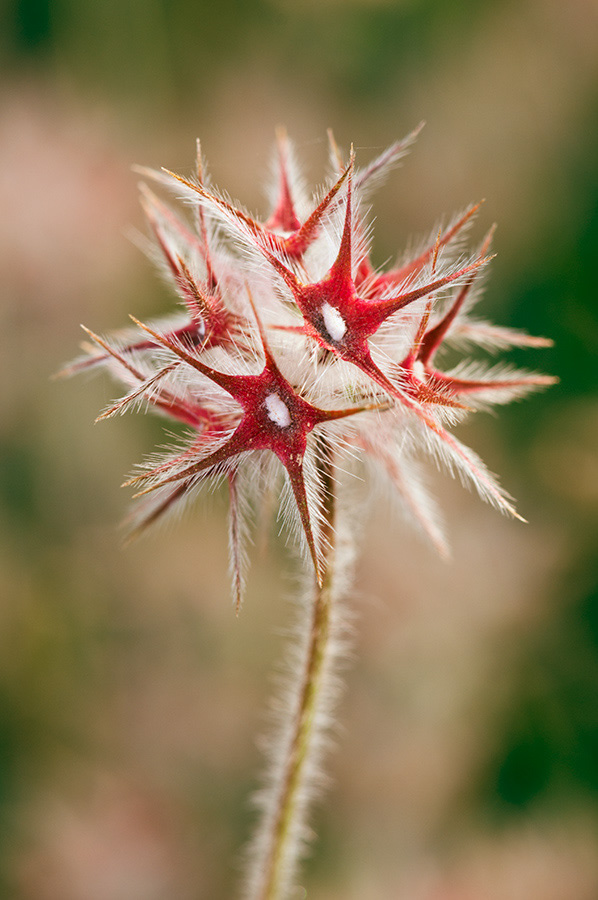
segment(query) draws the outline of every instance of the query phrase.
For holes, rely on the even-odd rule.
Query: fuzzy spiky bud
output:
[[[345,160],[330,134],[333,173],[327,186],[310,198],[297,178],[292,148],[284,131],[277,133],[278,186],[270,214],[260,222],[209,185],[198,146],[196,175],[189,179],[163,170],[138,169],[144,178],[183,196],[194,212],[183,217],[142,183],[142,203],[164,272],[179,297],[183,309],[177,320],[147,324],[134,320],[138,330],[106,340],[88,331],[93,343],[65,372],[107,366],[128,387],[128,393],[101,416],[113,415],[142,400],[146,407],[184,424],[189,433],[184,447],[146,465],[125,483],[141,487],[132,525],[140,532],[190,496],[205,480],[225,478],[230,488],[231,552],[235,598],[238,606],[245,577],[247,521],[273,465],[287,490],[282,507],[295,518],[319,584],[328,537],[322,525],[323,491],[314,461],[314,442],[321,433],[340,458],[369,460],[385,471],[398,496],[441,552],[447,548],[429,499],[417,475],[419,454],[432,456],[477,488],[482,497],[510,515],[518,516],[510,499],[475,454],[456,439],[448,427],[476,408],[504,402],[552,383],[552,378],[466,360],[448,372],[441,368],[442,349],[454,339],[465,338],[470,346],[546,345],[547,341],[482,323],[470,316],[489,257],[492,231],[472,255],[461,254],[462,239],[480,205],[470,207],[411,259],[387,270],[377,270],[370,258],[370,232],[359,203],[405,152],[419,129],[359,170],[353,149]]]

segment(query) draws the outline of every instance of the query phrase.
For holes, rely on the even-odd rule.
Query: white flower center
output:
[[[413,364],[413,372],[416,377],[423,382],[427,380],[426,373],[424,365],[420,360],[416,360]]]
[[[333,341],[338,342],[343,338],[347,328],[346,323],[338,309],[325,302],[322,306],[321,310],[324,323],[327,333]]]
[[[291,417],[287,406],[275,392],[266,397],[265,404],[269,419],[281,428],[288,427],[291,423]]]

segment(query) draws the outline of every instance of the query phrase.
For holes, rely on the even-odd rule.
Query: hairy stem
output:
[[[247,900],[282,900],[290,895],[299,860],[309,837],[306,821],[309,803],[320,779],[319,762],[335,696],[334,662],[339,652],[339,623],[335,608],[338,555],[335,527],[335,502],[332,453],[328,444],[320,438],[318,466],[325,497],[325,536],[326,547],[322,587],[314,586],[310,606],[305,608],[306,620],[301,626],[301,646],[293,649],[297,664],[289,671],[294,683],[287,683],[287,694],[279,703],[280,729],[277,744],[271,750],[269,783],[261,798],[262,818],[258,832],[252,846],[252,861],[246,893]]]

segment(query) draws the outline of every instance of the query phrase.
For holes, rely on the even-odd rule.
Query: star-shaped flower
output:
[[[185,349],[181,342],[160,333],[135,319],[136,324],[177,357],[227,393],[239,405],[241,412],[239,420],[231,434],[212,452],[200,452],[197,457],[180,468],[181,458],[151,469],[129,480],[126,484],[136,484],[146,481],[154,482],[140,494],[177,482],[186,483],[223,465],[227,465],[242,455],[254,451],[269,451],[277,457],[287,472],[317,577],[321,581],[320,559],[323,550],[315,539],[303,468],[309,434],[317,426],[373,409],[374,405],[337,409],[321,409],[304,399],[295,387],[282,375],[268,344],[262,325],[255,313],[265,361],[262,370],[256,374],[228,374],[208,366],[190,349]]]
[[[293,510],[317,579],[321,583],[327,535],[322,523],[323,485],[315,459],[323,445],[351,472],[359,459],[382,470],[404,505],[442,554],[448,552],[439,517],[419,471],[422,453],[454,470],[500,510],[517,517],[511,499],[476,454],[455,438],[449,427],[474,409],[509,400],[554,382],[548,377],[472,360],[447,370],[441,365],[444,348],[452,343],[484,347],[545,346],[550,342],[473,319],[471,313],[490,256],[491,230],[474,255],[462,256],[462,239],[480,205],[470,207],[411,258],[384,270],[374,266],[370,256],[370,230],[360,207],[370,188],[404,155],[420,128],[358,170],[352,149],[346,165],[331,133],[330,144],[334,174],[326,187],[309,199],[300,185],[286,132],[277,132],[277,187],[269,215],[257,219],[211,187],[198,146],[195,179],[142,168],[140,174],[171,190],[181,190],[192,207],[192,222],[142,184],[142,202],[166,275],[181,299],[185,313],[177,322],[135,323],[141,331],[106,340],[88,331],[94,345],[66,371],[108,366],[129,390],[99,418],[105,418],[141,403],[188,429],[182,448],[151,462],[126,483],[141,487],[131,525],[137,534],[191,497],[201,484],[224,477],[229,486],[231,565],[237,606],[244,586],[248,521],[266,486],[272,488],[271,463],[284,475],[290,501],[281,503],[287,514]]]

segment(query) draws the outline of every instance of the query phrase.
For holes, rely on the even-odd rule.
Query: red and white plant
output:
[[[278,181],[268,219],[259,222],[212,187],[205,173],[198,143],[196,175],[188,179],[167,171],[137,170],[148,180],[184,198],[190,213],[182,216],[143,182],[141,199],[154,240],[152,252],[179,298],[181,311],[171,319],[147,325],[134,319],[137,331],[123,331],[106,340],[88,330],[92,342],[66,372],[106,366],[128,391],[98,418],[105,418],[133,407],[154,411],[186,427],[181,447],[147,460],[125,484],[139,487],[130,523],[137,534],[191,498],[202,485],[227,481],[230,501],[230,554],[234,601],[238,611],[244,594],[251,525],[260,504],[278,509],[313,571],[300,642],[302,650],[289,674],[279,732],[271,748],[268,781],[261,796],[261,824],[253,844],[245,897],[267,900],[288,896],[308,834],[304,818],[318,778],[318,763],[333,704],[334,661],[342,643],[339,599],[347,592],[351,562],[351,519],[357,517],[349,480],[371,466],[386,475],[397,498],[441,554],[448,552],[439,514],[422,478],[420,456],[430,457],[469,484],[502,512],[518,517],[511,500],[475,453],[458,441],[450,429],[471,411],[503,403],[553,383],[554,379],[500,365],[467,360],[446,371],[441,362],[445,347],[494,349],[549,346],[549,341],[506,328],[496,328],[472,315],[489,257],[492,229],[473,253],[465,254],[463,239],[479,206],[469,208],[414,255],[383,271],[370,260],[369,191],[400,161],[419,132],[419,128],[359,170],[353,150],[345,161],[330,133],[331,179],[314,197],[306,191],[284,131],[277,134]]]

